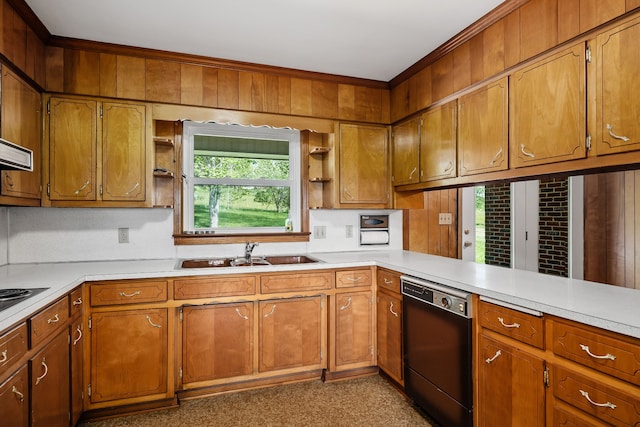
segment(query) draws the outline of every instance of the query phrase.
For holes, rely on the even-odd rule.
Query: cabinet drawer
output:
[[[316,271],[318,272],[297,273],[266,275],[261,276],[261,292],[265,293],[320,290],[332,289],[334,280],[334,271]]]
[[[368,268],[366,269],[344,270],[336,271],[336,288],[354,287],[365,286],[370,286],[372,283],[372,270]]]
[[[70,300],[69,308],[70,310],[70,317],[73,317],[82,313],[83,306],[84,302],[83,300],[82,285],[71,292],[69,296]]]
[[[161,302],[167,300],[167,281],[161,281],[129,282],[101,283],[97,283],[91,284],[90,292],[91,306],[126,304],[152,302]]]
[[[553,320],[553,353],[629,382],[640,386],[640,346],[637,341],[633,343],[631,338],[622,337],[596,328],[591,328],[561,321]]]
[[[377,284],[379,289],[387,289],[399,294],[400,292],[400,275],[385,269],[378,269],[377,274]]]
[[[540,348],[544,348],[544,323],[543,318],[530,314],[504,307],[481,300],[479,303],[478,318],[480,325],[483,327],[518,340],[524,343]]]
[[[182,279],[174,281],[174,299],[178,300],[189,299],[219,297],[245,295],[255,295],[257,278],[256,276],[220,276],[200,279]]]
[[[604,423],[568,405],[561,401],[555,400],[553,407],[553,418],[552,423],[547,425],[570,427],[607,427],[609,424]]]
[[[601,420],[617,426],[636,426],[640,417],[640,392],[631,393],[614,387],[597,380],[586,377],[571,370],[560,366],[554,366],[552,371],[553,383],[553,392],[555,397]]]
[[[31,348],[35,347],[54,332],[58,328],[66,323],[69,317],[68,299],[66,297],[51,305],[30,319],[31,337]]]
[[[0,336],[0,376],[6,372],[9,368],[23,356],[25,355],[28,349],[28,344],[27,327],[26,323],[22,323],[17,327],[10,331]]]

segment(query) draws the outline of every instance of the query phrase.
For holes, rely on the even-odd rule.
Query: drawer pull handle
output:
[[[133,297],[141,294],[141,291],[136,291],[131,294],[128,294],[124,292],[120,292],[119,295],[123,297]]]
[[[272,315],[273,314],[274,314],[276,306],[277,305],[273,304],[270,312],[266,313],[264,316],[264,318],[266,318]]]
[[[36,385],[38,385],[42,379],[43,379],[47,376],[48,372],[48,366],[47,366],[45,358],[43,358],[41,364],[42,365],[44,369],[44,373],[40,376],[36,378],[35,386]]]
[[[3,363],[8,360],[8,354],[7,356],[8,350],[5,349],[1,354],[2,358],[0,359],[0,363]]]
[[[501,147],[494,157],[490,162],[490,165],[494,165],[503,152],[503,150]]]
[[[398,313],[393,310],[393,304],[394,304],[392,300],[390,303],[390,305],[389,309],[392,314],[396,317],[398,317]]]
[[[497,351],[493,357],[489,358],[488,358],[484,361],[488,364],[490,364],[494,361],[500,356],[502,355],[501,350],[497,350]]]
[[[611,355],[613,354],[608,353],[605,355],[596,355],[592,353],[591,352],[589,346],[581,344],[580,343],[580,348],[584,351],[591,357],[597,359],[604,359],[615,360],[617,356]]]
[[[14,385],[12,388],[12,392],[16,395],[17,395],[20,401],[23,402],[24,400],[24,394],[19,391]]]
[[[386,278],[384,278],[384,284],[388,285],[392,285],[393,284],[393,280],[390,280]]]
[[[82,299],[81,297],[77,299],[78,300],[73,301],[72,305],[75,306],[81,305],[82,303]]]
[[[346,280],[356,283],[361,281],[362,280],[362,276],[359,276],[354,278],[350,277],[347,277]]]
[[[535,158],[535,154],[528,152],[525,149],[525,144],[521,144],[521,150],[522,154],[526,156],[526,157]]]
[[[607,124],[606,127],[610,136],[615,139],[617,139],[621,140],[625,142],[629,141],[629,138],[625,136],[621,136],[614,133],[613,131],[613,127],[611,124]]]
[[[73,343],[73,347],[74,346],[81,340],[83,335],[80,325],[78,325],[76,331],[78,334],[78,338],[74,339]]]
[[[340,311],[342,311],[346,309],[350,306],[351,302],[351,297],[348,297],[346,305],[344,305],[340,307]]]
[[[520,324],[515,322],[511,324],[507,324],[505,323],[503,318],[502,317],[498,317],[500,324],[506,328],[519,328],[520,326]]]
[[[607,407],[611,409],[615,409],[616,405],[610,402],[603,403],[599,403],[595,402],[592,400],[587,392],[583,390],[579,390],[580,394],[587,399],[588,402],[593,405],[599,407]]]
[[[249,318],[248,316],[244,315],[240,312],[239,308],[235,308],[236,313],[242,318],[246,320],[250,319]]]
[[[5,181],[7,184],[9,188],[13,188],[14,186],[13,180],[8,172],[5,172]]]
[[[56,323],[60,321],[59,315],[56,313],[54,317],[47,320],[47,324]]]
[[[146,318],[149,324],[154,327],[157,328],[161,328],[161,325],[153,323],[149,315],[147,315]]]

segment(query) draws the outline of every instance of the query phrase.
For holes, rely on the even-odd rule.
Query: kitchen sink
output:
[[[180,260],[177,267],[186,269],[191,268],[206,268],[229,267],[257,266],[274,265],[283,265],[300,264],[315,263],[320,261],[304,255],[283,255],[281,256],[274,256],[252,257],[248,262],[244,257],[228,258],[214,258],[188,259]]]

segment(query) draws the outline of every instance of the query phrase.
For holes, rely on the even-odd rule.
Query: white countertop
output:
[[[288,271],[375,265],[388,268],[405,274],[434,281],[469,292],[631,336],[640,339],[640,291],[636,290],[481,264],[406,251],[367,251],[353,252],[314,253],[309,255],[323,262],[314,264],[256,267],[238,267],[202,269],[176,269],[177,259],[31,264],[11,264],[0,267],[0,289],[13,288],[50,288],[41,293],[0,312],[0,332],[34,313],[86,281],[208,275],[245,272]]]

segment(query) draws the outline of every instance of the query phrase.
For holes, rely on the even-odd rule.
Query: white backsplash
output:
[[[174,246],[172,237],[173,227],[173,211],[169,209],[51,208],[0,207],[0,265],[11,263],[55,262],[132,259],[157,259],[232,256],[238,256],[244,254],[244,244],[202,245],[192,245]],[[325,239],[317,239],[312,235],[309,242],[291,243],[261,243],[253,252],[258,255],[269,254],[293,254],[297,253],[392,249],[402,249],[402,212],[391,210],[311,210],[310,215],[310,227],[312,232],[316,226],[325,227]],[[389,214],[390,243],[383,246],[359,246],[359,214]],[[129,243],[118,244],[118,228],[129,228]],[[352,226],[352,237],[346,238],[346,228]]]

